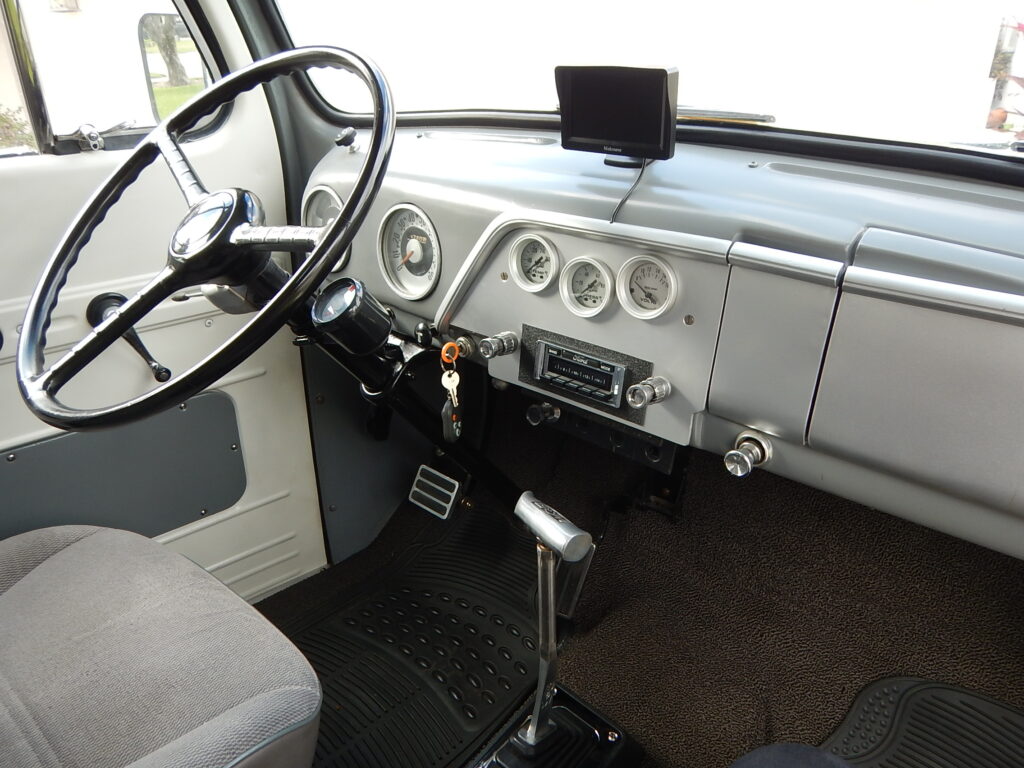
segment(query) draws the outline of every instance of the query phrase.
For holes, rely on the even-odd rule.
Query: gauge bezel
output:
[[[675,273],[662,259],[648,254],[641,254],[628,259],[620,268],[616,276],[616,292],[619,302],[625,311],[634,317],[645,320],[657,318],[666,312],[674,305],[678,292],[677,281]],[[642,307],[635,302],[629,291],[629,277],[641,263],[652,263],[662,270],[667,277],[669,284],[669,293],[665,302],[659,307],[652,309]]]
[[[378,264],[385,281],[392,290],[402,298],[412,301],[417,301],[426,298],[435,290],[441,274],[442,258],[441,243],[432,221],[423,209],[411,203],[400,203],[391,207],[383,216],[379,227],[377,240],[378,252]],[[417,215],[423,220],[429,236],[434,245],[436,269],[429,285],[421,291],[410,291],[402,286],[392,274],[390,269],[385,239],[388,228],[388,223],[401,211],[410,211]]]
[[[560,256],[558,250],[548,238],[532,233],[528,233],[520,236],[511,244],[509,252],[509,267],[513,280],[520,289],[532,293],[537,293],[546,289],[555,282],[559,274],[560,262]],[[547,251],[551,260],[551,272],[544,281],[537,283],[531,282],[523,272],[520,258],[523,250],[529,243],[534,241],[540,243]]]
[[[580,256],[569,260],[563,267],[559,276],[559,293],[563,303],[569,311],[580,317],[594,317],[608,307],[615,292],[616,285],[614,276],[610,269],[602,262],[592,257],[586,256]],[[598,306],[591,308],[583,307],[573,298],[570,284],[577,267],[584,263],[594,266],[600,271],[608,286],[602,301]]]
[[[344,207],[344,202],[335,190],[329,186],[322,184],[318,184],[311,187],[307,190],[302,202],[301,211],[301,222],[303,226],[313,226],[308,221],[307,215],[311,201],[316,193],[325,193],[331,197],[336,204],[339,210],[339,216]],[[341,271],[346,266],[351,254],[352,248],[351,244],[345,250],[331,269],[331,273],[336,273]]]

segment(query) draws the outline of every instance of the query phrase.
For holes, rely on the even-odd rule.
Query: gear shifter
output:
[[[520,496],[515,508],[515,515],[521,519],[537,539],[538,596],[539,666],[537,690],[532,713],[529,719],[511,739],[510,744],[522,757],[530,760],[540,754],[548,737],[555,732],[555,724],[550,715],[557,663],[555,566],[557,556],[570,563],[581,561],[591,553],[593,546],[591,535],[580,529],[551,507],[538,500],[531,492],[527,491]]]

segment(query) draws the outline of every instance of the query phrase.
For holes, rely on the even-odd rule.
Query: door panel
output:
[[[212,570],[245,597],[253,599],[324,566],[325,558],[298,354],[285,331],[214,386],[234,399],[247,485],[240,501],[226,510],[194,510],[194,521],[157,538]],[[89,194],[116,168],[125,155],[118,152],[96,152],[69,156],[28,156],[0,159],[0,189],[11,190],[0,207],[0,231],[5,232],[0,257],[0,330],[5,341],[0,349],[0,449],[6,453],[55,433],[28,413],[17,391],[14,362],[18,328],[31,290],[58,239]],[[125,195],[85,249],[56,312],[47,355],[49,360],[86,334],[85,307],[93,296],[110,290],[130,295],[163,264],[169,237],[185,206],[161,160],[156,162]],[[183,147],[209,190],[229,186],[249,188],[262,199],[270,223],[285,222],[281,164],[266,100],[259,91],[238,98],[225,123],[210,135]],[[232,334],[247,317],[222,314],[200,296],[181,302],[167,301],[137,327],[144,342],[158,360],[176,372],[183,370]],[[126,344],[117,343],[66,390],[68,404],[111,403],[154,386],[149,370]],[[150,471],[174,473],[174,466],[159,466]],[[144,504],[135,514],[146,515]]]

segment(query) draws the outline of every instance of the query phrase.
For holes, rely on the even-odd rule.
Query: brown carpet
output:
[[[961,685],[1024,707],[1024,563],[760,471],[742,482],[727,475],[716,456],[695,451],[690,466],[684,518],[676,524],[659,515],[613,516],[593,566],[580,608],[578,634],[568,644],[559,674],[562,681],[614,719],[646,747],[651,765],[718,768],[760,744],[782,741],[820,744],[842,719],[859,689],[876,678],[899,675],[919,676]],[[586,466],[594,482],[610,470],[607,458],[575,451],[575,466]],[[539,494],[558,506],[558,471]],[[586,518],[589,512],[563,497],[560,510]],[[575,477],[572,486],[588,486]]]
[[[657,514],[627,515],[609,511],[609,501],[632,487],[641,475],[634,465],[546,428],[530,429],[523,424],[521,402],[496,409],[490,456],[518,482],[596,535],[604,533],[578,612],[578,633],[565,647],[559,679],[622,726],[649,751],[647,765],[677,768],[724,768],[736,757],[761,744],[786,741],[820,744],[843,718],[859,690],[874,679],[890,676],[918,676],[961,685],[1024,708],[1024,563],[760,471],[743,481],[727,476],[719,457],[693,451],[683,517],[677,524]],[[338,594],[384,565],[415,538],[428,537],[440,522],[423,513],[402,509],[370,550],[259,605],[275,621],[329,604]]]

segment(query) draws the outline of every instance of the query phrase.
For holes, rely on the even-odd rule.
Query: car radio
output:
[[[564,399],[577,402],[599,412],[639,425],[644,425],[646,408],[627,405],[629,388],[651,377],[653,365],[648,361],[572,337],[524,324],[517,347],[520,351],[518,379],[534,388],[548,391]]]
[[[626,367],[546,341],[538,341],[536,345],[533,378],[578,396],[597,401],[613,408],[618,408],[621,403],[626,372]]]

